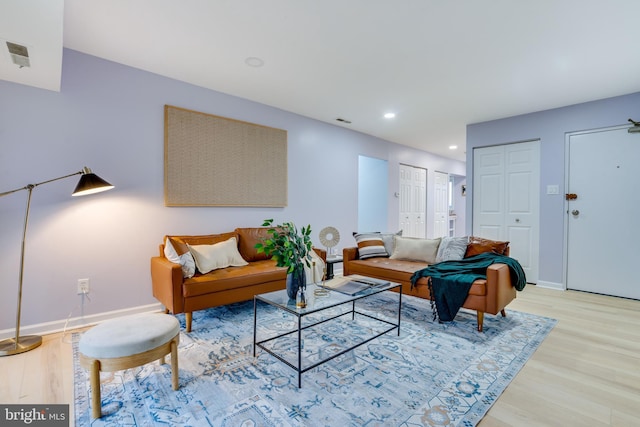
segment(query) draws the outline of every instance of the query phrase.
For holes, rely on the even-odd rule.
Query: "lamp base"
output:
[[[30,335],[26,336],[19,336],[17,344],[15,338],[10,338],[0,341],[0,356],[8,356],[23,353],[31,350],[41,345],[42,343],[42,337],[35,335]]]

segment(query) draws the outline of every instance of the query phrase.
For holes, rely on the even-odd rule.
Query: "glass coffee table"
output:
[[[339,292],[328,286],[324,287],[314,284],[306,285],[307,305],[304,309],[297,307],[295,300],[289,300],[285,289],[254,296],[254,323],[253,354],[255,358],[257,346],[262,349],[290,367],[298,373],[298,387],[301,388],[301,377],[303,373],[344,354],[378,337],[394,330],[400,335],[402,288],[400,283],[387,282],[382,285],[368,286],[352,295]],[[354,335],[344,339],[345,343],[328,354],[316,354],[308,360],[303,360],[303,348],[305,339],[319,339],[318,336],[329,333],[333,330],[327,322],[350,322],[366,325],[367,335]],[[282,328],[268,337],[258,339],[258,317],[260,308],[273,307],[277,310],[292,314],[296,327],[290,322],[282,322]],[[380,313],[389,309],[365,311],[358,306],[357,302],[394,289],[398,297],[397,318],[386,318]],[[321,334],[313,330],[323,324]],[[349,275],[342,280],[351,280]],[[368,279],[360,275],[360,279]],[[309,332],[306,337],[304,332]]]

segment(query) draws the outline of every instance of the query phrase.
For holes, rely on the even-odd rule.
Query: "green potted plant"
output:
[[[290,299],[295,299],[299,287],[306,287],[306,278],[304,266],[311,267],[311,256],[312,244],[310,236],[311,232],[311,226],[302,227],[299,231],[293,222],[286,222],[273,226],[274,219],[265,219],[262,225],[264,227],[270,227],[267,232],[271,236],[264,239],[262,243],[257,243],[255,247],[258,253],[264,253],[276,261],[277,267],[287,267],[287,293]]]

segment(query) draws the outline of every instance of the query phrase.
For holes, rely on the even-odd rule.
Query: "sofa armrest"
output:
[[[350,273],[349,262],[352,261],[359,259],[358,252],[358,248],[356,247],[343,248],[343,275],[346,276],[352,274]]]
[[[326,260],[327,256],[326,250],[322,249],[323,248],[312,247],[312,249],[326,264]]]
[[[486,313],[496,314],[505,308],[509,302],[516,298],[516,290],[511,283],[509,267],[505,264],[497,263],[490,265],[487,269],[487,279],[486,290],[487,294],[486,303]]]
[[[164,257],[157,256],[151,258],[151,273],[153,292],[153,296],[157,299],[173,314],[182,313],[184,309],[182,292],[183,276],[181,265],[170,262]]]

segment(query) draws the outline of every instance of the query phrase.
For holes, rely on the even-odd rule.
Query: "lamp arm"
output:
[[[86,168],[81,171],[49,180],[34,184],[28,184],[27,186],[6,192],[0,193],[0,197],[23,190],[28,190],[28,195],[26,205],[23,227],[21,246],[20,258],[19,281],[17,301],[16,324],[13,350],[2,350],[7,354],[13,354],[17,352],[21,352],[20,347],[20,329],[21,307],[24,271],[25,245],[27,229],[29,217],[31,199],[33,189],[40,185],[67,178],[84,173]],[[38,346],[41,341],[41,337],[38,343],[34,345]]]
[[[71,174],[48,180],[34,184],[29,184],[23,187],[5,192],[0,193],[0,197],[2,197],[19,191],[32,189],[38,186],[63,179],[73,176],[82,174],[86,173],[87,167],[82,170]]]

